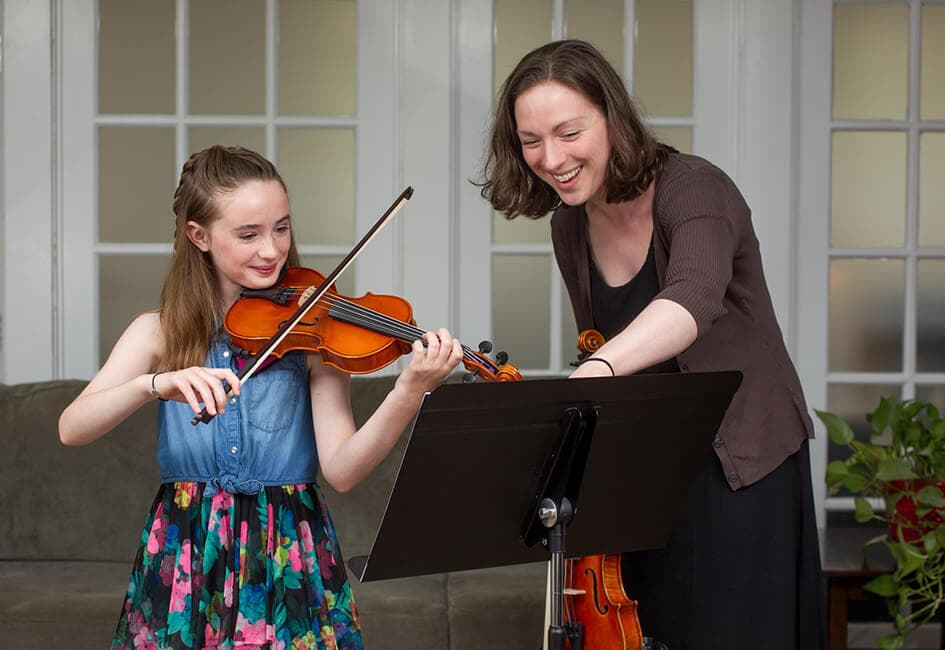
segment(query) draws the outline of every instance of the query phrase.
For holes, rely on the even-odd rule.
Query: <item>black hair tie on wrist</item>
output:
[[[610,362],[604,358],[591,356],[584,359],[581,363],[582,365],[590,361],[596,361],[600,362],[604,364],[608,367],[612,374],[612,376],[616,376],[615,370]]]
[[[160,394],[155,385],[155,381],[157,376],[164,373],[159,372],[152,375],[151,386],[151,396],[161,401],[166,401]]]

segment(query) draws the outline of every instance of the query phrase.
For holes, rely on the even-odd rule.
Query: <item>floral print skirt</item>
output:
[[[144,528],[112,649],[267,649],[360,650],[362,646],[358,616],[332,524],[320,489],[314,484],[265,488],[257,494],[207,493],[204,483],[181,482],[162,484]]]

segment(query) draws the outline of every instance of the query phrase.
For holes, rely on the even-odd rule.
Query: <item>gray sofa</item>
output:
[[[58,414],[85,386],[82,381],[60,381],[0,386],[0,626],[0,648],[69,648],[75,650],[107,648],[114,630],[143,523],[159,482],[155,462],[155,406],[140,410],[110,434],[88,446],[71,449],[60,444],[57,431]],[[365,647],[369,650],[429,649],[434,650],[535,650],[541,646],[544,603],[545,565],[541,563],[366,583],[352,582],[362,619]],[[406,443],[406,435],[385,462],[355,490],[341,496],[324,485],[346,558],[368,553]],[[390,377],[354,378],[351,401],[359,425],[393,385]]]

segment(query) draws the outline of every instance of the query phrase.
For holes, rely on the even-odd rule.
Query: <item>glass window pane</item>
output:
[[[693,111],[693,0],[636,0],[636,14],[633,83],[634,97],[643,113],[653,116],[690,116]]]
[[[664,143],[672,146],[684,153],[692,153],[692,127],[658,127],[653,129],[654,134],[656,135],[657,139]]]
[[[945,385],[918,385],[916,389],[916,398],[922,401],[930,402],[938,407],[940,414],[945,412]]]
[[[175,0],[100,0],[98,34],[98,112],[103,113],[134,113],[169,114],[175,112]]]
[[[166,256],[140,255],[114,255],[98,257],[99,279],[99,362],[104,363],[117,340],[133,319],[142,313],[159,308],[159,299],[170,258]]]
[[[313,115],[350,116],[355,114],[356,49],[356,2],[349,0],[282,0],[279,4],[279,112],[283,115]]]
[[[921,96],[920,107],[922,119],[945,119],[945,36],[945,5],[924,4],[921,13],[921,59],[920,70],[921,74],[920,87]]]
[[[904,241],[906,201],[906,158],[907,134],[895,132],[866,132],[845,131],[833,133],[831,180],[831,225],[830,242],[835,247],[903,246]]]
[[[212,114],[241,115],[265,113],[265,2],[257,0],[202,0],[188,3],[190,15],[189,48],[189,113],[194,114]]]
[[[175,132],[173,128],[153,127],[113,127],[103,126],[98,129],[99,172],[98,177],[98,239],[102,242],[129,243],[146,243],[171,242],[173,237],[172,201],[178,178],[175,157]]]
[[[496,95],[507,77],[524,54],[551,40],[552,0],[495,0],[494,5],[495,34],[494,57],[494,80]]]
[[[495,243],[547,243],[551,242],[550,233],[550,218],[546,217],[535,219],[523,216],[519,216],[512,220],[506,219],[501,212],[493,211],[493,239]]]
[[[561,284],[561,302],[562,306],[561,315],[561,326],[562,336],[561,345],[562,371],[566,375],[573,371],[575,367],[568,365],[572,362],[576,361],[579,353],[577,345],[578,332],[569,296],[563,282]]]
[[[279,170],[288,187],[294,232],[298,244],[345,245],[355,243],[354,199],[355,151],[354,132],[350,129],[318,129],[284,128],[278,131]]]
[[[624,0],[564,0],[564,8],[565,30],[567,37],[585,40],[595,45],[615,68],[619,73],[623,74],[623,44]]]
[[[919,184],[919,224],[918,241],[920,246],[945,246],[945,173],[945,133],[930,133],[921,133],[920,140]]]
[[[882,397],[891,396],[899,397],[901,393],[900,387],[895,385],[858,385],[830,384],[827,391],[827,405],[826,410],[837,414],[849,423],[855,434],[857,440],[868,441],[872,433],[872,425],[866,421],[866,414],[873,411],[878,405]],[[845,459],[849,454],[845,447],[830,443],[828,453],[828,461]]]
[[[830,266],[829,311],[829,372],[855,371],[902,371],[902,350],[904,295],[904,265],[901,259],[833,259]]]
[[[304,267],[312,269],[325,276],[330,274],[344,258],[344,256],[314,255],[301,255],[301,262]],[[354,263],[336,280],[335,287],[338,292],[347,297],[360,297],[354,295],[355,280],[357,263]]]
[[[839,4],[834,7],[833,72],[833,116],[837,119],[905,119],[907,112],[908,86],[909,4]]]
[[[550,266],[553,262],[548,255],[494,255],[493,259],[492,294],[492,326],[494,350],[508,352],[510,363],[521,369],[536,368],[545,369],[549,367],[550,333]]]
[[[918,265],[917,319],[917,353],[916,366],[918,372],[945,372],[945,290],[945,260],[919,260]]]
[[[241,146],[265,155],[265,130],[260,127],[189,127],[188,132],[188,144],[187,149],[189,153],[200,151],[212,145],[235,146]]]

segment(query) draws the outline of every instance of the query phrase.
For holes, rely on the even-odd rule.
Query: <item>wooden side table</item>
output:
[[[828,595],[828,650],[847,650],[848,601],[877,597],[862,589],[867,582],[878,575],[889,572],[895,566],[885,546],[877,545],[864,552],[863,543],[881,533],[883,529],[863,527],[856,528],[828,528],[819,530],[822,572],[827,581]],[[941,649],[945,650],[945,606],[939,610],[939,618],[942,622]]]

